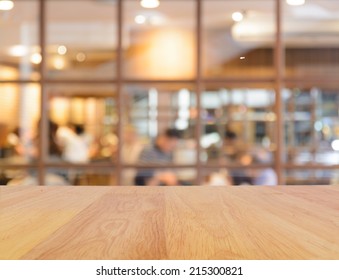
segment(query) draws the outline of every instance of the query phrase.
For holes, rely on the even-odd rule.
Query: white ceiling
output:
[[[48,35],[47,39],[50,44],[61,42],[65,44],[102,48],[110,48],[116,44],[115,36],[116,26],[116,0],[70,0],[66,1],[50,0],[47,6]],[[228,29],[232,26],[243,31],[236,36],[233,29],[234,36],[240,43],[265,41],[273,40],[274,36],[275,10],[275,0],[204,0],[203,5],[203,25],[208,28]],[[306,4],[299,7],[288,6],[283,0],[284,20],[283,28],[287,43],[297,45],[299,41],[302,44],[329,44],[339,46],[339,0],[306,0]],[[15,8],[11,11],[0,11],[0,50],[2,54],[9,46],[27,42],[32,45],[38,44],[37,32],[38,28],[38,2],[33,0],[15,0]],[[152,10],[141,8],[138,0],[125,0],[124,5],[124,33],[127,37],[130,29],[141,29],[146,27],[138,25],[134,22],[134,17],[139,14],[161,18],[163,23],[159,26],[187,28],[195,28],[195,0],[162,0],[159,8]],[[235,11],[245,11],[245,18],[242,23],[234,24],[230,15]],[[28,38],[22,35],[24,28],[28,29]]]

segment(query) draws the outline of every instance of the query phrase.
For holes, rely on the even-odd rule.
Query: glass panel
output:
[[[292,163],[299,164],[314,163],[328,165],[339,164],[339,96],[338,90],[327,90],[314,87],[315,88],[303,89],[296,88],[294,89],[285,89],[283,95],[285,123],[285,139],[287,150],[287,156],[286,161]]]
[[[194,140],[196,115],[195,94],[192,90],[190,85],[156,85],[152,87],[140,85],[130,85],[123,88],[124,93],[123,122],[123,136],[122,159],[124,163],[130,165],[147,163],[156,164],[160,163],[165,164],[171,163],[185,165],[191,165],[196,163],[196,141]],[[155,158],[151,155],[152,160],[146,158],[147,154],[143,155],[142,153],[145,149],[150,153],[156,153]],[[140,157],[144,158],[142,161]]]
[[[264,168],[251,168],[248,166],[244,166],[244,168],[240,168],[234,169],[235,168],[227,169],[228,168],[210,169],[204,170],[203,175],[203,184],[209,186],[227,186],[231,185],[240,186],[250,185],[263,186],[273,186],[277,185],[277,177],[276,173],[273,168],[269,166]]]
[[[53,0],[47,0],[47,64],[48,70],[47,77],[55,79],[105,79],[114,78],[116,71],[116,59],[117,37],[116,12],[116,1],[100,1],[84,0],[80,1],[74,0],[65,1]]]
[[[123,74],[125,78],[156,79],[186,79],[193,78],[195,74],[195,59],[196,55],[195,40],[195,1],[191,0],[180,1],[160,0],[160,6],[154,9],[146,9],[141,7],[140,1],[132,1],[123,1],[124,6],[123,53]]]
[[[66,161],[72,163],[87,163],[91,162],[116,160],[116,154],[118,142],[117,131],[116,127],[118,120],[116,104],[116,94],[114,85],[95,85],[91,86],[78,84],[79,85],[54,85],[47,88],[49,96],[49,114],[50,118],[49,149],[50,160],[55,161]]]
[[[293,168],[293,170],[287,170],[285,174],[285,183],[288,185],[328,185],[330,184],[335,185],[339,185],[339,175],[338,171],[334,170],[318,169],[297,169]]]
[[[29,0],[25,1],[13,1],[14,5],[13,9],[4,11],[0,11],[0,64],[0,80],[15,80],[19,79],[32,80],[38,80],[40,77],[38,66],[41,61],[40,48],[38,45],[39,40],[38,33],[38,17],[39,13],[38,6],[38,1],[34,0]]]
[[[45,185],[67,185],[88,186],[117,185],[117,179],[116,174],[114,169],[103,168],[97,169],[94,168],[90,169],[75,169],[69,168],[65,169],[59,168],[51,168],[46,172],[45,179]]]
[[[214,0],[205,0],[203,3],[203,33],[202,60],[203,74],[206,78],[213,77],[270,77],[274,75],[273,66],[273,52],[275,33],[275,1],[271,0],[228,0],[224,1]]]
[[[29,84],[0,84],[0,161],[6,164],[23,164],[28,163],[33,160],[38,156],[37,145],[37,126],[40,116],[40,85],[31,83]]]
[[[284,0],[283,13],[283,38],[285,45],[285,61],[286,67],[285,76],[296,78],[298,77],[303,78],[306,76],[318,78],[332,76],[336,78],[336,74],[339,69],[339,5],[338,1],[328,0],[307,0],[304,5],[294,6],[288,5]]]
[[[235,164],[250,164],[257,155],[265,154],[261,163],[268,163],[272,162],[275,149],[275,132],[276,126],[275,121],[276,117],[273,109],[275,101],[275,94],[273,90],[267,89],[224,89],[226,88],[217,89],[211,88],[211,90],[206,90],[202,93],[201,100],[203,110],[202,114],[203,132],[201,139],[201,143],[204,153],[202,160],[208,163],[218,163],[230,165]]]
[[[38,185],[37,174],[37,170],[33,169],[25,169],[11,168],[1,169],[0,167],[0,185],[15,186],[34,186]]]
[[[122,176],[123,181],[123,185],[153,186],[169,186],[184,185],[182,186],[197,185],[196,175],[197,176],[196,170],[191,168],[164,168],[152,167],[154,168],[134,169],[124,169]]]

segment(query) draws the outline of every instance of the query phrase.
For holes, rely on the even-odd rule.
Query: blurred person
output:
[[[132,165],[137,163],[141,152],[144,148],[144,144],[141,140],[137,133],[135,128],[131,125],[126,125],[128,126],[124,127],[123,134],[121,156],[123,164],[127,164]],[[123,174],[123,185],[134,185],[134,179],[136,175],[136,169],[126,169]]]
[[[57,138],[57,133],[59,126],[58,124],[51,120],[48,120],[48,149],[49,161],[57,162],[62,161],[62,148]],[[67,172],[59,169],[49,169],[45,174],[45,185],[70,185],[67,177]],[[17,176],[7,183],[9,185],[23,185],[27,186],[32,185],[38,185],[37,172],[29,170],[24,172],[19,176]],[[30,151],[28,153],[33,161],[38,161],[38,147],[39,135],[37,134],[33,140],[33,144]]]
[[[181,134],[178,130],[174,129],[168,129],[162,133],[158,136],[153,144],[149,146],[144,148],[139,156],[138,163],[146,165],[149,164],[164,166],[173,162],[173,153],[178,144],[178,140],[181,138]],[[143,169],[138,171],[135,178],[135,185],[147,185],[152,186],[161,185],[170,186],[179,184],[177,176],[173,171],[169,170],[162,170],[157,171],[149,169]]]
[[[128,164],[133,164],[137,163],[140,154],[144,147],[143,143],[140,139],[137,133],[135,128],[131,125],[128,125],[124,128],[123,133],[123,142],[121,154],[122,159],[123,163]]]
[[[209,186],[230,186],[232,181],[230,176],[227,170],[223,169],[221,170],[212,172],[206,176],[205,180],[204,185]]]
[[[47,137],[48,143],[47,152],[49,156],[49,160],[52,161],[60,161],[63,159],[61,158],[62,152],[62,145],[61,147],[59,140],[58,142],[57,132],[59,128],[59,125],[53,121],[52,120],[48,120],[48,132]],[[32,138],[32,142],[28,151],[27,149],[27,154],[29,158],[33,161],[37,161],[38,156],[39,142],[40,120],[37,126],[37,134],[33,137]]]
[[[273,168],[269,167],[265,167],[264,169],[253,169],[252,171],[253,181],[253,185],[273,186],[277,185],[277,177],[276,173]],[[267,151],[263,149],[259,149],[255,151],[254,151],[252,159],[252,164],[267,164],[271,163],[271,154]]]
[[[73,163],[88,163],[90,156],[90,148],[92,141],[91,136],[86,134],[83,126],[79,124],[71,124],[66,128],[62,128],[58,132],[58,139],[63,148],[62,157],[65,161]]]
[[[57,133],[59,126],[58,124],[50,120],[48,122],[48,128],[49,126],[48,133],[48,147],[49,159],[55,161],[61,161],[62,159],[62,148],[57,138]]]
[[[8,125],[4,123],[0,123],[0,158],[5,158],[8,150]]]
[[[247,170],[248,170],[248,166],[252,163],[252,158],[251,153],[243,151],[245,152],[238,153],[236,158],[234,160],[242,166],[244,168],[235,169],[230,172],[232,180],[233,185],[252,185],[253,183],[253,179],[251,175]]]
[[[230,163],[234,163],[238,162],[241,158],[242,150],[243,146],[236,133],[230,129],[226,129],[225,134],[224,132],[223,147],[223,158],[226,162]]]

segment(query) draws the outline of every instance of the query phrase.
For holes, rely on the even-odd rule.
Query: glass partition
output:
[[[331,77],[336,79],[336,74],[339,68],[339,6],[337,1],[327,0],[308,0],[302,5],[295,6],[289,5],[283,0],[283,40],[285,47],[285,77],[294,79],[298,78],[302,79],[306,77],[319,79]]]
[[[339,165],[339,114],[338,110],[339,106],[338,90],[313,87],[311,88],[299,88],[285,89],[283,94],[285,131],[286,155],[286,161],[290,163],[299,164],[312,164],[335,165]]]
[[[115,77],[116,71],[117,30],[116,1],[68,0],[70,1],[48,0],[46,6],[47,50],[47,77],[51,79],[111,79]]]
[[[123,2],[124,13],[123,16],[123,75],[125,78],[138,79],[190,79],[194,78],[196,65],[195,28],[196,24],[195,13],[196,1],[190,0],[180,1],[162,0],[156,9],[150,9],[144,8],[140,5],[140,1],[127,0]]]
[[[26,164],[37,160],[38,155],[37,144],[37,127],[40,116],[40,85],[32,83],[15,84],[9,83],[0,84],[0,161],[4,164]]]
[[[37,173],[37,169],[13,168],[0,168],[0,187],[1,185],[14,186],[34,186],[38,185]]]
[[[276,28],[275,25],[275,1],[271,0],[228,0],[224,1],[214,0],[204,0],[203,7],[202,21],[203,25],[202,62],[203,74],[204,78],[226,78],[273,77],[274,73],[273,62],[274,41]]]
[[[328,184],[334,182],[339,164],[339,85],[337,77],[339,61],[339,2],[330,0],[307,0],[294,7],[284,0],[189,0],[181,1],[161,0],[159,6],[145,9],[138,0],[15,0],[12,9],[0,11],[0,163],[3,182],[18,178],[12,170],[34,177],[35,182],[45,173],[45,184],[52,178],[46,174],[59,175],[69,184],[132,184],[138,172],[149,167],[165,170],[167,166],[177,172],[182,171],[178,182],[194,184],[217,182],[226,169],[230,184],[242,185],[241,180],[248,177],[250,185],[261,171],[270,173],[272,168],[283,184],[311,183]],[[181,136],[169,149],[170,153],[159,151],[158,140],[169,127]],[[142,151],[150,149],[164,157],[165,164],[158,166],[156,162],[141,160]],[[86,176],[93,166],[94,176]],[[281,17],[281,29],[276,27]]]
[[[193,89],[192,85],[180,84],[173,85],[169,84],[150,86],[149,85],[126,85],[123,90],[124,103],[123,108],[123,131],[122,160],[124,164],[139,164],[138,158],[143,149],[156,146],[157,138],[168,129],[176,129],[180,135],[178,135],[179,140],[174,148],[171,163],[176,164],[191,165],[196,163],[196,143],[195,138],[196,116],[196,95]]]
[[[84,164],[92,162],[115,161],[118,145],[117,126],[118,118],[115,86],[107,84],[93,85],[74,84],[70,85],[65,84],[61,85],[49,85],[47,91],[49,98],[49,132],[48,136],[49,146],[49,160],[53,162],[65,162],[77,164]]]
[[[45,177],[46,185],[64,185],[87,186],[93,186],[116,185],[117,183],[117,179],[116,170],[113,168],[86,168],[82,169],[72,168],[50,168],[46,170]]]
[[[38,30],[39,14],[39,1],[35,0],[29,0],[25,1],[15,1],[12,9],[0,11],[0,65],[0,80],[17,80],[21,79],[26,80],[40,80],[39,66],[41,59],[41,49],[39,45],[39,34]]]
[[[325,169],[302,169],[294,168],[292,169],[286,170],[285,175],[285,181],[287,185],[339,185],[339,174],[337,170]]]
[[[276,122],[276,116],[274,111],[275,99],[275,93],[272,89],[258,88],[225,88],[215,89],[211,88],[211,90],[206,90],[201,94],[202,112],[202,121],[203,129],[200,142],[204,151],[203,160],[207,163],[234,165],[253,164],[255,158],[262,163],[270,163],[275,160],[273,154],[276,148],[275,130]]]

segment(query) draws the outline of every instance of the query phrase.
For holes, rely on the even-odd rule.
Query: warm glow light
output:
[[[30,60],[33,64],[40,64],[42,60],[41,54],[39,53],[35,53],[31,55]]]
[[[59,55],[65,55],[67,52],[67,48],[63,45],[61,45],[59,46],[57,51]]]
[[[142,15],[137,15],[134,20],[136,20],[134,21],[138,24],[144,24],[146,21],[146,17]]]
[[[53,66],[58,70],[62,70],[65,66],[65,60],[61,57],[56,57],[53,62]]]
[[[160,4],[159,0],[141,0],[141,2],[140,3],[142,7],[147,8],[155,8],[159,6]]]
[[[334,151],[339,151],[339,140],[334,140],[333,142],[332,140],[331,146]]]
[[[244,60],[245,58],[246,57],[242,56],[241,55],[240,60]]]
[[[0,10],[9,10],[13,9],[14,5],[13,1],[7,0],[0,0]]]
[[[237,22],[241,22],[239,21],[243,20],[244,15],[242,14],[244,13],[238,12],[234,12],[232,15],[232,19]]]
[[[16,45],[14,46],[9,49],[9,53],[10,55],[18,57],[27,55],[28,53],[28,48],[26,46],[20,45]]]
[[[296,6],[305,4],[305,0],[286,0],[286,3],[289,5]]]
[[[77,61],[80,62],[84,62],[86,60],[86,56],[85,53],[81,52],[79,52],[76,56]]]
[[[149,19],[150,24],[155,25],[160,25],[164,23],[165,21],[163,17],[159,16],[151,16]]]
[[[133,77],[151,77],[157,79],[191,79],[194,75],[194,60],[195,56],[194,39],[193,33],[188,30],[181,28],[152,29],[153,30],[145,29],[141,29],[141,33],[144,43],[142,47],[136,48],[135,61],[128,67],[128,71],[133,72]]]

